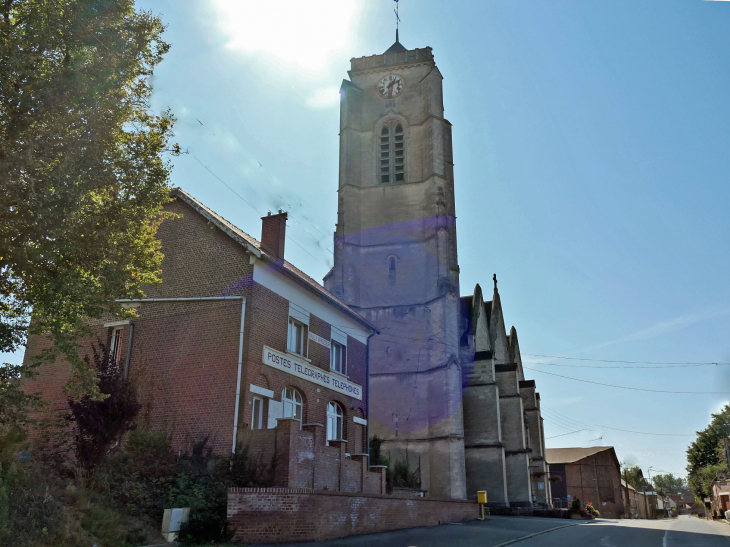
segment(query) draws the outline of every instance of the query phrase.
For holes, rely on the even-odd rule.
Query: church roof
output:
[[[195,210],[210,222],[255,256],[266,260],[283,273],[330,303],[341,309],[364,326],[378,333],[381,331],[324,288],[315,280],[286,260],[281,261],[264,249],[260,242],[212,210],[183,190],[178,187],[171,190],[171,196],[180,199]]]
[[[396,38],[396,41],[389,49],[384,52],[386,54],[403,52],[408,51]]]
[[[387,50],[386,50],[384,54],[397,53],[408,51],[399,41],[399,32],[396,28],[396,38],[394,44]]]

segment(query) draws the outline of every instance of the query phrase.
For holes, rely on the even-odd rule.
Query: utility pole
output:
[[[629,493],[628,484],[628,479],[626,467],[624,464],[623,469],[624,473],[624,478],[626,497],[626,503],[627,505],[626,510],[627,518],[630,519],[631,517],[630,509],[631,507],[631,501]]]
[[[730,449],[727,437],[724,437],[724,444],[726,453],[726,457],[728,461],[728,470],[730,473]]]

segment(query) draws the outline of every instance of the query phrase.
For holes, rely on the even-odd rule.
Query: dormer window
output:
[[[380,183],[405,182],[405,144],[403,127],[401,122],[393,121],[385,123],[380,130],[379,139],[379,163]]]

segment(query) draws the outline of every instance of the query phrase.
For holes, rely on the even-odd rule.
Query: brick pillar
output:
[[[302,425],[303,430],[312,432],[313,436],[313,442],[314,458],[312,468],[312,488],[315,488],[317,473],[317,463],[319,460],[323,448],[326,444],[326,432],[323,424],[315,423],[311,423]]]
[[[351,459],[360,463],[361,470],[360,477],[360,491],[365,493],[365,480],[366,474],[368,467],[368,454],[351,454]]]
[[[380,494],[386,494],[386,472],[387,466],[376,465],[378,466],[370,466],[370,471],[373,472],[380,473],[381,483],[381,489]]]
[[[300,428],[300,422],[292,418],[280,418],[277,420],[276,437],[276,464],[274,480],[274,485],[282,487],[290,487],[290,477],[292,469],[296,464],[293,452],[293,437]]]
[[[344,482],[345,465],[347,442],[346,440],[330,440],[329,443],[330,447],[334,448],[339,450],[339,470],[338,487],[338,491],[342,491],[342,489]]]

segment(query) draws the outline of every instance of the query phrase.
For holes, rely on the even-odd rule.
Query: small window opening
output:
[[[390,133],[389,128],[386,124],[381,130],[380,145],[380,164],[381,182],[386,183],[390,182]]]
[[[338,372],[342,374],[346,374],[346,368],[345,364],[346,358],[346,353],[345,346],[335,341],[331,341],[331,370]]]
[[[396,267],[395,266],[395,259],[394,257],[390,257],[389,262],[389,271],[395,271]]]
[[[341,406],[336,403],[332,402],[328,404],[327,413],[327,440],[343,440],[343,412]]]
[[[263,421],[262,419],[263,415],[263,399],[254,396],[252,403],[252,416],[251,429],[262,429]]]
[[[395,181],[404,181],[404,146],[402,125],[398,123],[395,129],[395,137],[394,141],[395,151]]]
[[[282,395],[283,407],[283,418],[293,418],[299,421],[301,426],[302,417],[303,401],[301,394],[296,389],[289,387],[285,387]]]
[[[111,364],[118,367],[121,353],[122,337],[123,331],[123,327],[116,327],[112,331],[109,349],[109,359]]]
[[[307,357],[308,327],[302,323],[290,317],[289,322],[289,328],[287,350],[293,353]]]
[[[394,126],[392,121],[382,127],[379,138],[379,149],[378,166],[380,179],[381,183],[400,182],[405,181],[405,139],[403,127],[401,123],[397,121]]]

